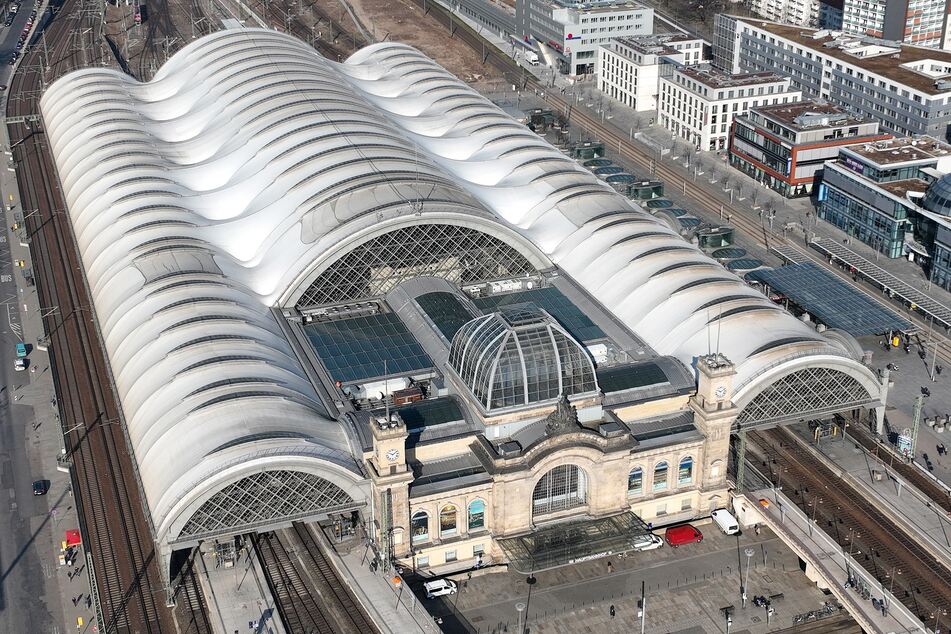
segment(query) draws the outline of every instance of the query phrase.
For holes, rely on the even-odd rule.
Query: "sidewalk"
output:
[[[370,570],[369,566],[371,554],[365,554],[363,547],[358,547],[347,553],[341,555],[328,546],[325,550],[329,559],[333,559],[343,577],[374,622],[384,634],[389,633],[409,634],[414,633],[436,634],[440,631],[425,608],[417,599],[406,583],[394,584],[395,571],[386,574],[380,569],[375,572]]]
[[[63,431],[56,404],[48,354],[39,345],[44,333],[41,315],[56,308],[40,306],[36,287],[28,284],[25,274],[33,270],[28,236],[23,228],[25,216],[34,211],[22,208],[10,147],[7,126],[3,124],[0,139],[6,169],[0,170],[0,185],[6,229],[0,236],[9,248],[9,258],[13,263],[24,262],[24,267],[14,266],[11,275],[5,265],[2,281],[15,283],[17,296],[6,301],[6,325],[15,337],[27,345],[29,364],[35,371],[17,372],[11,391],[13,395],[10,403],[11,423],[22,427],[31,472],[34,478],[49,480],[49,492],[43,500],[47,506],[45,517],[33,516],[30,527],[34,537],[33,546],[41,563],[41,570],[31,571],[31,575],[42,579],[46,605],[53,617],[55,632],[70,631],[91,632],[96,623],[97,598],[90,593],[91,558],[83,546],[78,548],[74,565],[66,567],[62,548],[66,530],[80,528],[70,474],[57,469],[57,460],[64,447]],[[20,229],[12,228],[17,222]]]

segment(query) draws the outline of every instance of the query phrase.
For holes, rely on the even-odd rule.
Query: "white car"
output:
[[[457,587],[454,581],[444,579],[440,579],[438,580],[429,581],[424,584],[427,598],[432,599],[441,596],[455,594],[457,591]]]
[[[634,550],[643,551],[653,550],[662,547],[664,543],[664,539],[656,535],[651,534],[649,537],[649,541],[642,542],[635,546]]]
[[[14,370],[18,372],[23,371],[27,369],[27,360],[20,358],[15,360]]]

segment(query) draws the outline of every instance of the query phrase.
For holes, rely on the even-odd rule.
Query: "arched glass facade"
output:
[[[586,501],[586,473],[575,465],[566,464],[556,467],[547,472],[535,486],[532,497],[533,511],[534,516],[560,511],[584,505]]]
[[[946,216],[951,216],[951,175],[944,175],[940,179],[929,186],[922,200],[922,206],[929,211]]]
[[[523,405],[556,399],[560,394],[571,395],[597,391],[597,385],[593,363],[580,344],[569,335],[546,313],[532,305],[523,304],[503,308],[500,312],[477,318],[462,326],[453,338],[449,360],[452,367],[469,388],[478,402],[487,410]]]
[[[303,310],[317,306],[382,296],[409,278],[424,276],[439,277],[459,285],[491,280],[537,274],[535,267],[513,247],[497,238],[471,228],[445,224],[421,224],[398,229],[374,238],[343,255],[313,281],[297,303],[298,309]]]

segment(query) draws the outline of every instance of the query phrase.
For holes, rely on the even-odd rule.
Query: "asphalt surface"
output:
[[[0,597],[0,631],[39,633],[60,631],[52,612],[59,612],[58,597],[47,603],[46,580],[55,565],[45,534],[52,520],[49,509],[59,503],[70,504],[68,491],[54,489],[46,496],[33,496],[32,481],[44,478],[31,463],[30,441],[33,431],[34,412],[32,407],[18,404],[16,398],[17,387],[29,384],[28,373],[14,372],[15,344],[22,341],[19,308],[20,301],[10,249],[8,232],[4,229],[0,234],[0,296],[3,306],[0,310],[0,490]],[[7,64],[33,8],[33,3],[25,2],[21,6],[10,27],[0,27],[0,85],[8,86],[15,67]],[[2,193],[6,205],[13,180],[6,180]],[[13,212],[8,212],[4,206],[3,221],[9,226],[13,221]]]

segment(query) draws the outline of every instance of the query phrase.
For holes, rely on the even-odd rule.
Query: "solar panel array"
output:
[[[597,378],[600,389],[606,393],[614,392],[670,382],[667,376],[658,365],[649,362],[644,363],[603,368],[597,369]]]
[[[438,291],[424,294],[416,297],[416,302],[433,322],[443,335],[447,341],[451,342],[453,337],[462,325],[473,319],[473,317],[462,303],[456,296],[448,292]]]
[[[406,373],[432,367],[433,363],[395,313],[386,313],[350,319],[309,324],[304,327],[305,332],[318,355],[327,368],[332,379],[348,383],[389,375]]]
[[[402,407],[397,410],[408,430],[414,430],[452,422],[465,420],[461,410],[453,398],[446,397],[429,400],[424,400]]]
[[[789,265],[775,269],[758,270],[748,274],[747,278],[763,282],[779,293],[783,294],[827,326],[843,330],[857,337],[885,333],[891,330],[898,331],[911,330],[912,324],[893,311],[880,305],[832,274],[812,263]]]
[[[500,306],[530,302],[546,311],[578,341],[590,341],[605,338],[604,332],[589,319],[585,314],[557,289],[553,287],[548,287],[486,297],[473,300],[477,307],[485,313],[495,312]]]
[[[915,305],[915,309],[927,316],[933,316],[935,323],[951,329],[951,308],[906,283],[867,259],[835,241],[823,238],[816,238],[809,245],[854,268],[865,277],[869,278],[883,288],[887,289],[899,298]]]

